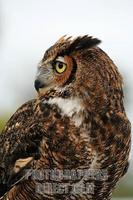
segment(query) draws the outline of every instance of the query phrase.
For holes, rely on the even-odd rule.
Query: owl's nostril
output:
[[[39,90],[39,89],[44,87],[44,82],[43,84],[40,80],[36,79],[34,83],[35,88],[38,92]]]

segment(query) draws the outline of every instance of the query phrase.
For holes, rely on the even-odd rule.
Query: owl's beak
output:
[[[46,87],[45,86],[45,85],[41,80],[37,79],[36,79],[34,83],[34,86],[37,91],[38,92],[40,88]]]
[[[53,80],[53,76],[52,71],[53,73],[52,69],[53,69],[51,65],[47,67],[48,66],[46,66],[38,69],[34,84],[34,86],[38,93],[44,93],[51,87]]]

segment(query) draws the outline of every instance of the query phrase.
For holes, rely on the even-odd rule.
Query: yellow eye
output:
[[[55,69],[57,73],[61,74],[62,73],[66,70],[67,66],[65,63],[57,61],[55,64]]]

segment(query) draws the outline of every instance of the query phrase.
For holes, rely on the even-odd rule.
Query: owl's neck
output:
[[[83,114],[84,108],[82,104],[82,103],[79,98],[67,98],[67,99],[60,97],[56,97],[54,98],[50,98],[48,101],[49,104],[56,104],[61,110],[62,114],[71,118],[74,122],[76,126],[80,126],[82,124],[83,120]]]
[[[71,90],[62,89],[60,90],[52,90],[48,92],[44,95],[39,98],[43,103],[47,103],[51,105],[56,105],[61,111],[62,115],[69,117],[70,117],[77,127],[79,127],[82,123],[84,120],[84,114],[83,114],[85,109],[81,99],[77,97],[72,97],[71,92]]]

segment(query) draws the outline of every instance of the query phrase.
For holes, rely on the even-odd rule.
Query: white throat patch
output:
[[[74,121],[76,126],[80,126],[83,120],[83,112],[84,108],[82,104],[81,103],[80,99],[76,98],[64,99],[60,97],[56,97],[52,99],[49,99],[48,102],[50,104],[54,104],[58,105],[58,107],[62,110],[63,114],[69,116],[67,117],[71,117],[73,121]]]

